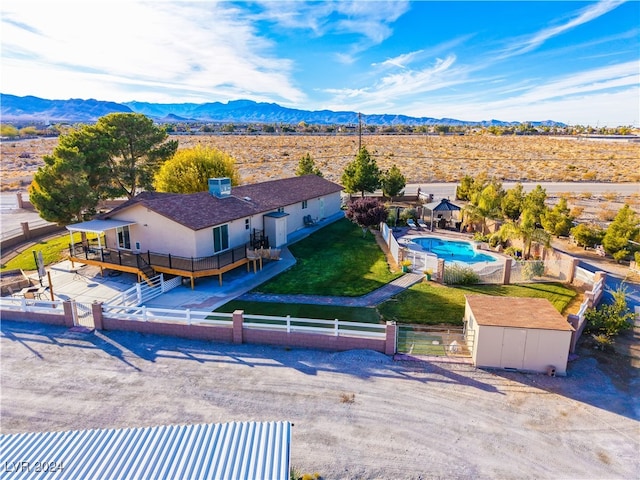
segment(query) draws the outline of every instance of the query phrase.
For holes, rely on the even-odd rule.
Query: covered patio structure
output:
[[[450,200],[444,198],[440,200],[428,203],[423,205],[422,216],[424,218],[425,209],[430,211],[430,230],[433,231],[435,227],[433,221],[437,221],[438,228],[452,228],[459,231],[460,229],[461,220],[457,218],[454,218],[454,212],[460,211],[461,207],[451,202]]]

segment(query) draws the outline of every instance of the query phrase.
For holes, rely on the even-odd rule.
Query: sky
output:
[[[392,114],[477,121],[494,119],[519,122],[553,120],[573,125],[608,126],[640,126],[640,0],[608,0],[584,2],[469,1],[259,1],[255,2],[101,0],[4,0],[0,3],[1,93],[23,96],[32,95],[48,99],[89,98],[114,102],[203,103],[247,99],[307,110],[357,111],[366,114]]]

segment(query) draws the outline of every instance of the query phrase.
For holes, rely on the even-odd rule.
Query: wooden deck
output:
[[[195,278],[218,276],[220,286],[223,281],[223,274],[242,266],[246,265],[248,273],[252,266],[255,273],[262,268],[262,258],[256,257],[244,257],[216,268],[207,268],[207,263],[199,264],[194,269],[194,259],[173,258],[169,266],[160,261],[154,261],[154,255],[137,254],[123,251],[117,251],[103,249],[97,250],[82,251],[80,255],[76,254],[67,256],[70,261],[99,267],[102,275],[104,275],[104,269],[108,269],[136,274],[139,282],[143,280],[149,282],[151,270],[155,273],[161,273],[189,278],[191,279],[191,288],[195,289]]]

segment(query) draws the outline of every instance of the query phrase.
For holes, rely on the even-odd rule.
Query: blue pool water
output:
[[[495,257],[481,252],[474,248],[472,244],[465,241],[449,240],[433,237],[417,237],[411,239],[412,242],[418,244],[424,251],[433,253],[439,258],[449,261],[456,261],[471,264],[482,262],[493,262],[497,261]]]

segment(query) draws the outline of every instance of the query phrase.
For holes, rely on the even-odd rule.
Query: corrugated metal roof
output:
[[[0,477],[8,479],[82,479],[103,480],[183,479],[194,480],[223,479],[280,479],[285,480],[289,478],[291,426],[290,422],[233,422],[224,424],[180,425],[124,429],[111,429],[0,435]]]

